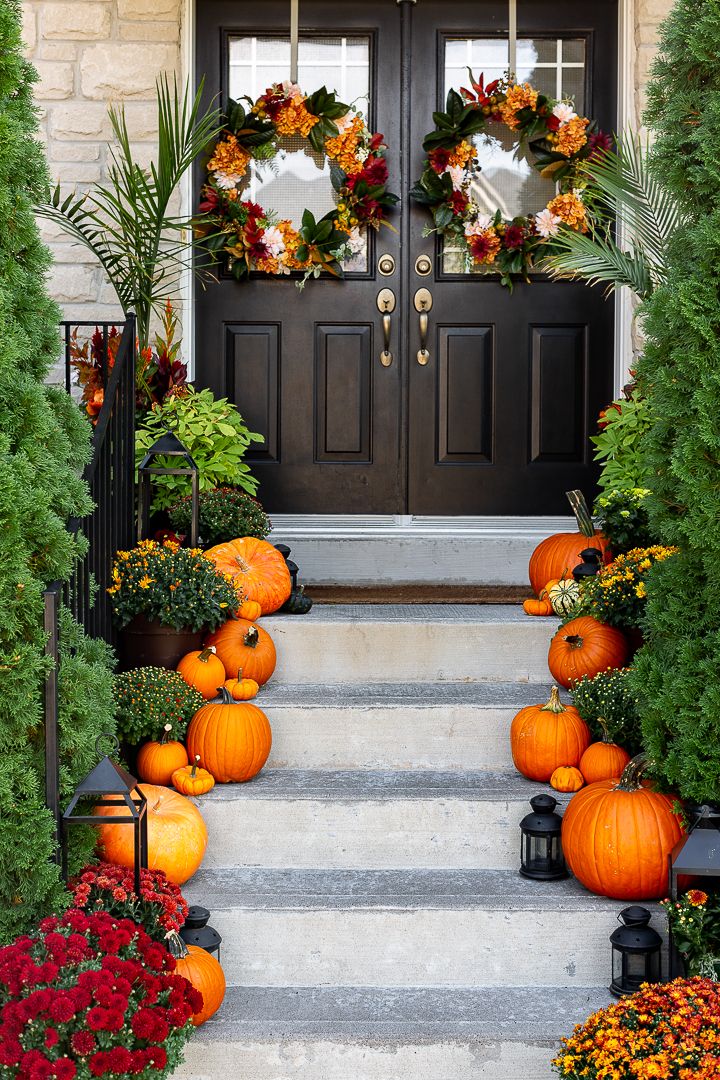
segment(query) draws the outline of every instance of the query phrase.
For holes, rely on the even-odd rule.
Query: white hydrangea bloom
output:
[[[232,190],[243,178],[243,174],[222,171],[218,169],[213,175],[216,183],[218,187],[224,190]]]
[[[276,259],[285,250],[285,244],[282,232],[275,226],[271,226],[264,230],[263,239],[269,254]]]
[[[554,107],[552,112],[555,117],[560,120],[561,124],[564,124],[577,117],[577,114],[574,110],[571,105],[565,102],[558,102]]]
[[[536,229],[539,235],[545,239],[549,239],[557,235],[562,219],[546,208],[536,215],[535,220]]]

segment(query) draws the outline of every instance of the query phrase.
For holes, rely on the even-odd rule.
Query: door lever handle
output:
[[[391,314],[394,310],[396,305],[396,300],[395,295],[391,289],[387,288],[383,288],[378,294],[376,301],[378,309],[382,314],[382,320],[384,348],[380,355],[380,361],[383,367],[389,367],[393,362],[393,355],[390,350],[391,336]]]
[[[431,310],[433,301],[432,296],[429,290],[425,288],[417,289],[414,298],[414,307],[419,313],[419,323],[420,347],[416,355],[417,361],[419,365],[424,366],[429,362],[430,354],[427,348],[428,328],[428,312]]]

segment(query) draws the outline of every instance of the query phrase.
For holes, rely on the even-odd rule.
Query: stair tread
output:
[[[183,890],[189,903],[211,903],[213,910],[268,910],[453,909],[469,909],[523,911],[618,911],[624,903],[588,893],[574,878],[551,882],[538,882],[522,878],[516,870],[437,869],[370,870],[366,869],[284,869],[249,867],[200,869]]]
[[[202,1027],[201,1040],[316,1038],[357,1042],[375,1039],[445,1042],[456,1039],[499,1039],[522,1042],[542,1040],[553,1042],[612,999],[607,991],[601,988],[523,987],[371,987],[355,986],[305,987],[230,986],[220,1012]]]
[[[449,706],[476,707],[480,709],[509,708],[516,709],[546,701],[549,695],[551,683],[473,682],[460,681],[412,683],[326,684],[285,684],[272,680],[260,690],[255,702],[259,707],[276,709],[285,707],[314,709],[345,708],[445,708]],[[563,691],[562,697],[569,702],[570,696]]]
[[[531,782],[515,772],[450,769],[445,770],[425,769],[376,770],[372,769],[338,770],[322,769],[266,768],[250,781],[242,784],[219,784],[196,801],[201,810],[206,803],[253,800],[272,800],[371,801],[445,799],[481,801],[527,801],[535,795],[550,790],[549,786]],[[568,801],[570,796],[552,792],[560,803]]]
[[[397,623],[476,623],[485,625],[516,623],[532,626],[534,620],[527,618],[520,604],[334,604],[314,606],[309,613],[301,616],[280,615],[264,617],[262,621],[263,626],[270,624],[275,628],[300,620],[305,624],[326,622],[339,623],[347,622],[358,623],[388,622]],[[553,620],[535,619],[536,624],[545,625]]]

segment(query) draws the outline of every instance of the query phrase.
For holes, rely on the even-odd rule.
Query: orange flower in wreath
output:
[[[500,109],[502,120],[509,128],[514,129],[519,126],[517,115],[521,110],[528,107],[533,109],[537,106],[538,92],[526,83],[509,86],[505,99]]]
[[[299,135],[306,137],[317,122],[319,118],[308,111],[303,101],[292,99],[279,110],[275,123],[278,134],[286,136]]]
[[[561,126],[554,138],[553,149],[557,152],[569,157],[581,149],[587,142],[586,129],[590,122],[587,118],[577,116]]]
[[[572,228],[583,232],[587,232],[587,215],[585,206],[581,199],[571,191],[557,196],[548,203],[547,209],[566,224]]]
[[[235,176],[239,178],[245,175],[251,157],[250,153],[240,146],[235,135],[231,134],[216,145],[213,155],[207,167],[210,172],[218,171]]]

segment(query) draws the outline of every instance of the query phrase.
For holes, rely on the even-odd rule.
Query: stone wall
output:
[[[635,38],[636,48],[635,94],[636,118],[639,124],[645,105],[645,93],[652,61],[656,51],[659,25],[672,8],[674,0],[635,0],[636,8],[635,26],[636,30]]]

